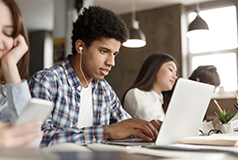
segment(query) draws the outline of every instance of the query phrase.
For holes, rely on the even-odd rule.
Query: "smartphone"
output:
[[[39,120],[41,120],[43,122],[47,117],[52,109],[53,109],[54,103],[48,100],[41,99],[35,98],[31,98],[31,99],[25,107],[20,115],[17,120],[15,124],[16,125],[18,125],[34,121]]]

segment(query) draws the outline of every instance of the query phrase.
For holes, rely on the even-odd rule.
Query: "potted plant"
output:
[[[234,114],[232,114],[231,116],[230,111],[227,111],[226,113],[225,108],[223,111],[218,109],[219,110],[215,111],[215,113],[218,118],[222,124],[218,124],[216,125],[216,129],[220,130],[223,133],[228,133],[233,132],[233,128],[231,124],[232,123],[229,123],[231,119],[236,115]]]

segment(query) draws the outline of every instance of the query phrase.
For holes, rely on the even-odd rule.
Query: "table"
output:
[[[42,149],[28,149],[24,148],[12,149],[0,148],[0,160],[4,159],[5,160],[169,160],[214,160],[237,160],[238,154],[234,155],[226,153],[212,152],[197,152],[179,151],[157,150],[151,150],[151,153],[148,155],[144,154],[142,150],[136,153],[131,151],[125,151],[127,147],[113,146],[103,146],[100,144],[93,144],[86,147],[71,143],[67,143],[44,148]],[[159,157],[160,154],[163,157]],[[136,150],[136,148],[133,149]],[[167,154],[167,159],[166,157]]]

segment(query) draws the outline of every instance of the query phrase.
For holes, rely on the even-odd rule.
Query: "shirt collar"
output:
[[[67,56],[62,64],[68,83],[75,88],[81,91],[82,87],[81,83],[72,66],[70,62],[73,55],[71,54]],[[91,81],[92,85],[93,90],[94,89],[96,82],[97,81],[93,79],[92,83]]]
[[[151,91],[147,91],[146,93],[148,97],[153,101],[151,102],[156,102],[158,99],[162,104],[163,102],[163,97],[162,93],[159,94],[154,91],[155,90],[149,90]]]

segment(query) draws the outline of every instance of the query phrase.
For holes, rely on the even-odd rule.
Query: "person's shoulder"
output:
[[[71,53],[70,55],[67,56],[62,63],[63,64],[60,64],[55,66],[49,67],[51,68],[46,68],[35,73],[34,73],[32,77],[50,77],[48,78],[53,77],[51,78],[56,77],[61,77],[66,74],[67,74],[68,71],[66,70],[70,70],[71,66],[70,61],[72,57]]]
[[[58,75],[63,73],[63,68],[60,64],[59,66],[55,66],[48,68],[46,68],[35,73],[34,73],[32,77],[39,78],[46,77],[50,78],[51,76],[51,78],[56,77],[58,77]]]
[[[103,91],[107,93],[108,94],[114,94],[112,95],[116,94],[114,90],[107,80],[105,80],[104,78],[99,80],[95,80],[93,81],[96,89],[97,87],[98,89]]]
[[[146,91],[143,91],[137,88],[133,88],[131,89],[126,93],[129,94],[134,94],[132,95],[137,94],[141,94],[145,92]]]
[[[130,91],[129,89],[125,95],[125,99],[129,99],[128,98],[130,99],[133,98],[137,97],[135,96],[141,91],[137,88],[131,88]]]
[[[127,92],[125,96],[125,100],[128,99],[126,100],[131,99],[137,99],[139,101],[143,98],[147,97],[146,92],[146,91],[141,90],[137,88],[133,88],[131,89]]]
[[[103,89],[107,89],[111,88],[110,84],[106,81],[108,80],[105,80],[104,78],[99,80],[94,80],[94,84],[95,83],[100,87],[105,88]]]

